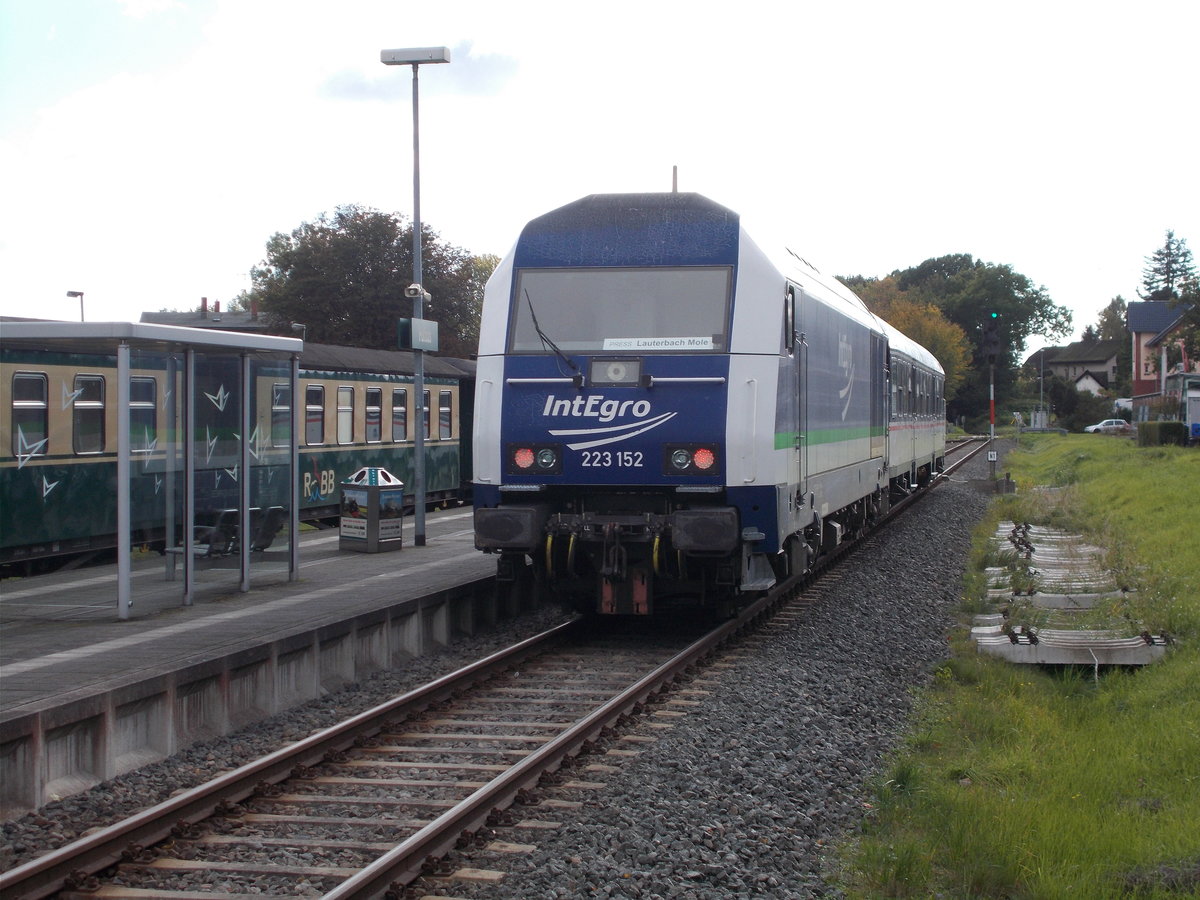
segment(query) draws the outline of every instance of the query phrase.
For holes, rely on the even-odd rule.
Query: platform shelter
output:
[[[30,453],[24,461],[33,495],[43,499],[29,513],[41,517],[46,534],[67,534],[82,527],[113,530],[102,518],[114,514],[118,558],[116,600],[119,618],[129,618],[131,556],[136,538],[152,535],[165,542],[168,573],[182,569],[181,602],[191,605],[199,571],[248,592],[252,576],[271,567],[294,581],[298,571],[298,518],[299,506],[297,398],[301,339],[139,323],[81,323],[9,320],[0,325],[0,344],[8,356],[46,363],[49,403],[75,402],[77,377],[111,377],[105,402],[115,406],[115,425],[89,454]],[[77,502],[87,490],[88,508]]]

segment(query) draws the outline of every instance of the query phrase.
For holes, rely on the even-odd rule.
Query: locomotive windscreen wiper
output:
[[[575,378],[578,386],[582,386],[583,375],[578,366],[568,357],[564,353],[542,329],[539,323],[527,287],[524,291],[535,332],[544,345],[553,351],[559,359],[567,364],[576,373]]]

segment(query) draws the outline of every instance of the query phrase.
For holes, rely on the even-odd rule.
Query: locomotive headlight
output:
[[[515,475],[562,475],[562,459],[561,446],[557,444],[522,444],[515,443],[507,445],[506,458],[507,473]]]
[[[638,358],[595,358],[590,361],[588,383],[592,385],[627,386],[635,386],[641,383],[642,367],[642,361]]]
[[[720,471],[718,466],[719,446],[714,444],[669,444],[664,446],[663,465],[665,475],[719,475]]]

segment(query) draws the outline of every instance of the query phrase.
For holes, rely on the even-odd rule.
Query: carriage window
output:
[[[15,373],[12,382],[12,453],[21,461],[32,456],[45,456],[47,452],[48,434],[48,381],[43,373]]]
[[[452,439],[452,392],[448,390],[439,391],[439,439],[444,440]]]
[[[423,392],[422,416],[424,431],[424,438],[428,441],[431,437],[431,392],[427,390]]]
[[[337,390],[337,438],[339,444],[349,444],[354,442],[353,416],[354,408],[353,387],[341,386]]]
[[[288,447],[291,443],[291,388],[289,383],[273,383],[272,388],[271,425],[271,446],[275,448]]]
[[[104,420],[105,416],[105,382],[103,376],[91,375],[79,375],[74,378],[73,425],[73,449],[76,454],[100,453],[104,450],[105,444]]]
[[[325,443],[324,428],[324,385],[310,385],[306,387],[305,439],[306,445],[320,445]]]
[[[366,423],[365,440],[369,443],[380,443],[382,439],[382,388],[367,388],[365,404]]]
[[[130,377],[130,448],[132,452],[148,452],[156,449],[157,427],[157,384],[154,378],[146,377]]]
[[[403,389],[394,389],[392,395],[392,442],[402,442],[407,440],[407,391]]]

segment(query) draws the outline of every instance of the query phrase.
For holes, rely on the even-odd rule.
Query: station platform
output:
[[[234,569],[197,572],[195,598],[191,606],[182,605],[182,580],[167,581],[165,557],[152,553],[134,563],[131,617],[123,621],[117,617],[115,565],[0,582],[0,721],[109,681],[194,664],[199,660],[308,630],[494,574],[495,559],[474,549],[469,507],[427,515],[425,547],[414,547],[412,520],[405,520],[403,548],[372,554],[340,550],[337,528],[301,534],[299,580],[288,582],[282,566],[253,573],[251,591],[239,592]]]
[[[402,549],[375,553],[340,550],[337,528],[301,534],[298,580],[288,582],[286,564],[252,568],[250,591],[239,591],[237,570],[197,571],[192,605],[183,605],[183,579],[170,580],[165,557],[150,552],[133,564],[130,618],[118,618],[115,565],[0,582],[0,750],[6,810],[37,807],[49,791],[68,792],[173,752],[193,740],[231,730],[258,716],[269,715],[449,640],[454,631],[471,631],[474,618],[497,615],[480,607],[491,601],[495,558],[474,550],[470,507],[430,513],[426,518],[426,545],[413,546],[413,520],[404,520]],[[92,747],[79,765],[80,745]],[[14,779],[29,785],[14,793]]]

